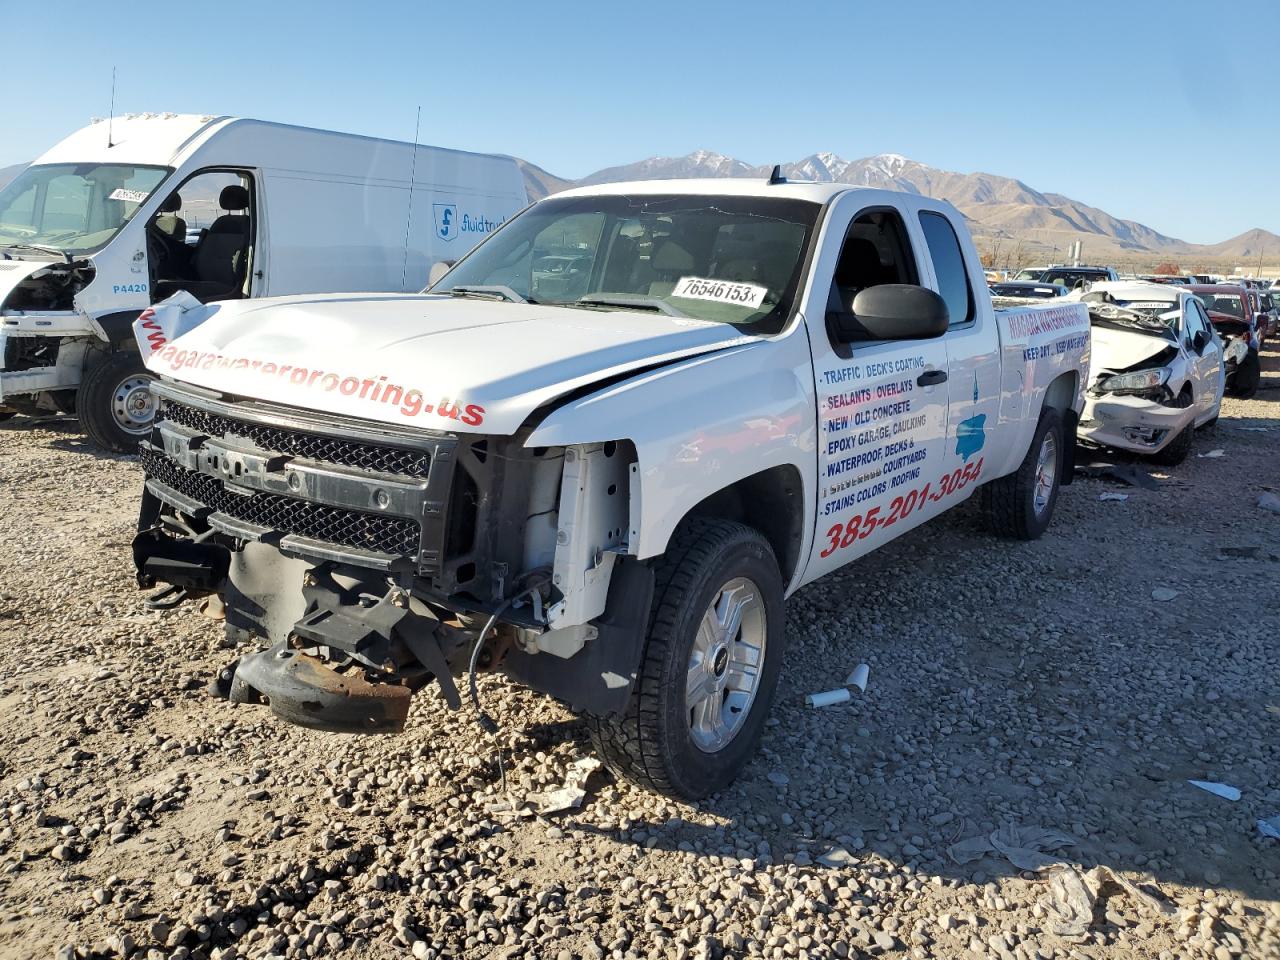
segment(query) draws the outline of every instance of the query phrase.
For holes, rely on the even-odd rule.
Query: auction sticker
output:
[[[116,188],[109,196],[109,200],[125,201],[139,204],[145,201],[149,195],[145,192],[132,190],[124,188]]]
[[[676,297],[711,301],[747,307],[754,309],[759,308],[768,291],[766,287],[748,283],[718,280],[696,277],[681,277],[670,295]]]

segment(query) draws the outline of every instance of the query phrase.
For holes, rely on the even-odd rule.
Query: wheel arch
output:
[[[767,540],[775,555],[784,584],[791,584],[799,571],[805,536],[804,486],[800,471],[793,464],[780,464],[742,478],[712,493],[689,509],[678,526],[696,518],[710,518],[734,521],[755,529]]]
[[[1074,474],[1079,412],[1074,408],[1079,394],[1079,373],[1075,370],[1067,370],[1058,375],[1046,388],[1040,410],[1053,409],[1058,413],[1062,424],[1063,442],[1060,486],[1066,486],[1072,483]]]

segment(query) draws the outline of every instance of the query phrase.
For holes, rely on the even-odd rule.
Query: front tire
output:
[[[136,453],[140,441],[148,435],[154,420],[155,401],[149,387],[155,378],[146,370],[139,355],[131,352],[114,352],[90,369],[81,384],[75,401],[81,424],[86,434],[103,449],[119,453]]]
[[[782,579],[771,547],[757,531],[736,522],[708,518],[689,521],[677,533],[657,565],[648,636],[631,699],[621,716],[589,719],[594,749],[617,775],[675,799],[696,800],[720,790],[732,782],[755,754],[773,698],[785,647]]]
[[[1034,540],[1042,535],[1051,521],[1061,484],[1061,474],[1064,462],[1063,432],[1061,418],[1056,410],[1048,408],[1041,413],[1033,439],[1021,465],[1016,472],[989,482],[980,488],[981,506],[988,529],[1000,536],[1024,540]]]
[[[1193,419],[1178,435],[1159,451],[1149,457],[1153,463],[1168,466],[1175,466],[1182,463],[1189,455],[1194,439],[1195,427]],[[1187,408],[1193,405],[1193,397],[1189,391],[1185,391],[1178,396],[1176,406],[1180,408]]]

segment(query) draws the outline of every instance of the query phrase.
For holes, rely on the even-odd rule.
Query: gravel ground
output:
[[[528,793],[559,785],[587,748],[583,726],[557,705],[489,676],[481,687],[502,727],[496,742],[428,696],[417,701],[404,736],[356,739],[286,727],[263,710],[211,700],[203,685],[232,656],[217,625],[188,606],[168,613],[144,612],[128,556],[140,479],[135,462],[100,454],[69,425],[16,419],[0,427],[0,957],[256,958],[261,957],[992,957],[1280,957],[1280,842],[1260,837],[1254,820],[1280,813],[1279,516],[1256,506],[1263,492],[1280,490],[1280,354],[1270,352],[1259,398],[1225,403],[1219,426],[1197,440],[1199,456],[1163,474],[1159,490],[1126,489],[1104,479],[1083,479],[1063,492],[1050,534],[1030,545],[990,539],[968,505],[798,594],[789,603],[789,658],[761,755],[728,792],[694,808],[656,798],[597,771],[582,809],[540,818],[521,803]],[[1055,852],[1079,871],[1023,872],[998,853],[958,864],[947,847],[1001,828],[1062,830],[1078,841]],[[1082,934],[1064,934],[1054,892],[1088,869],[1105,880]],[[822,711],[804,707],[804,693],[837,686],[860,660],[872,667],[867,695]],[[1188,778],[1230,783],[1244,794],[1234,803],[1188,785]],[[506,794],[496,758],[506,755]]]

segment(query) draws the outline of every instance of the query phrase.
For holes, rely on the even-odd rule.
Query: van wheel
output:
[[[1149,457],[1152,462],[1160,465],[1173,466],[1180,464],[1187,458],[1193,444],[1195,429],[1193,420],[1173,439],[1159,451]],[[1178,397],[1174,406],[1181,408],[1191,407],[1193,400],[1189,389],[1183,391]]]
[[[773,552],[759,532],[738,523],[710,518],[690,521],[679,530],[655,569],[655,591],[644,652],[630,701],[621,716],[589,718],[594,749],[617,775],[675,799],[695,800],[725,788],[755,754],[774,694],[785,646],[782,580]]]
[[[115,352],[89,370],[81,384],[75,401],[82,427],[92,440],[104,449],[116,452],[136,452],[140,441],[148,435],[154,420],[155,402],[150,386],[155,378],[146,370],[139,355],[131,352]]]
[[[1042,411],[1032,442],[1022,463],[1016,472],[992,481],[981,487],[981,505],[988,528],[997,535],[1024,540],[1038,539],[1047,529],[1053,514],[1061,483],[1061,474],[1064,462],[1061,418],[1056,410],[1049,408]]]

